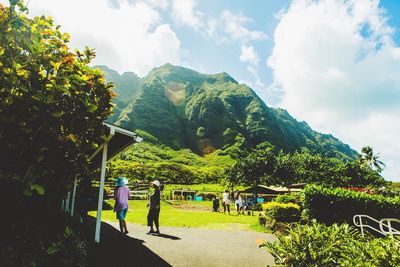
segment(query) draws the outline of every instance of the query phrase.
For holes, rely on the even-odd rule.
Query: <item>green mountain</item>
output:
[[[200,155],[207,155],[217,150],[226,150],[233,146],[253,147],[260,143],[267,142],[286,152],[301,151],[307,150],[313,153],[318,153],[328,157],[345,158],[354,158],[358,153],[331,135],[315,132],[304,122],[300,122],[293,118],[287,111],[268,107],[256,94],[253,90],[244,84],[240,84],[227,74],[223,73],[211,75],[202,74],[190,69],[167,64],[153,70],[141,80],[135,74],[121,75],[105,67],[100,67],[105,71],[107,80],[115,83],[117,95],[115,115],[109,120],[122,127],[132,130],[142,130],[155,137],[163,145],[176,149],[182,149],[187,148]]]
[[[115,86],[116,97],[114,98],[114,102],[115,106],[113,112],[114,114],[107,120],[111,122],[115,122],[118,118],[122,110],[126,107],[129,102],[139,90],[141,85],[141,80],[135,73],[131,72],[126,72],[121,75],[118,72],[111,69],[106,66],[102,65],[98,65],[93,68],[97,68],[103,71],[105,78],[108,82],[113,82]]]

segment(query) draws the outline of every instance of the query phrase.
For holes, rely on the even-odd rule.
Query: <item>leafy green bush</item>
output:
[[[274,200],[275,202],[282,203],[298,203],[298,195],[294,194],[280,194],[282,195],[278,195]]]
[[[68,227],[66,227],[55,234],[53,228],[49,231],[44,227],[33,227],[25,226],[20,228],[20,230],[15,239],[3,246],[0,246],[0,265],[3,266],[85,266],[85,260],[87,252],[86,242],[81,239],[75,231]]]
[[[300,217],[300,209],[298,205],[293,203],[286,203],[268,202],[270,203],[263,204],[263,208],[265,208],[265,212],[266,216],[276,220],[276,221],[281,222],[291,222],[298,221]]]
[[[302,194],[302,205],[309,217],[317,219],[320,222],[328,223],[328,224],[345,222],[352,223],[353,216],[357,214],[365,214],[378,219],[387,217],[400,218],[400,197],[385,197],[381,195],[371,195],[366,193],[353,191],[340,188],[328,188],[317,185],[307,185]]]
[[[305,225],[295,224],[289,228],[287,235],[277,235],[278,240],[274,242],[265,242],[262,246],[267,248],[274,258],[276,264],[281,264],[288,267],[293,266],[299,267],[304,266],[316,266],[314,267],[326,266],[400,266],[400,243],[398,239],[384,238],[386,239],[376,239],[369,237],[363,238],[360,234],[358,230],[346,224],[327,226],[323,224],[316,223],[309,225]]]
[[[88,161],[93,149],[104,140],[104,132],[103,122],[112,112],[112,84],[106,84],[101,70],[91,69],[89,63],[95,56],[95,51],[87,48],[83,51],[72,52],[69,47],[70,35],[59,30],[51,17],[40,16],[32,19],[27,16],[27,10],[22,0],[12,0],[8,8],[0,4],[0,35],[2,39],[0,50],[0,82],[1,86],[0,109],[0,145],[1,149],[0,160],[2,164],[0,175],[0,187],[7,188],[10,197],[15,197],[22,193],[28,197],[36,194],[43,195],[52,203],[61,201],[73,178],[78,175],[82,178],[88,178],[91,171]]]
[[[256,203],[255,205],[254,203],[253,210],[256,211],[262,211],[263,210],[262,205],[261,203]]]

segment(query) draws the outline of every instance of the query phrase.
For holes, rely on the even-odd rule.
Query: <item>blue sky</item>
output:
[[[274,15],[289,5],[289,1],[284,0],[268,1],[217,1],[207,0],[198,2],[197,8],[212,16],[217,17],[225,10],[251,19],[245,25],[249,30],[263,32],[267,37],[263,39],[243,42],[240,40],[221,42],[212,38],[205,37],[189,28],[182,26],[177,26],[177,33],[180,38],[187,41],[182,43],[182,48],[188,51],[188,55],[184,59],[188,65],[201,71],[210,73],[221,72],[226,72],[233,76],[236,80],[255,83],[255,77],[247,69],[247,64],[240,61],[241,45],[245,44],[251,46],[253,46],[259,57],[259,78],[266,86],[272,82],[272,74],[267,67],[265,63],[271,53],[273,46],[273,35],[278,22]],[[258,90],[260,95],[263,94],[262,90]]]
[[[142,77],[152,69],[167,62],[192,68],[203,73],[227,72],[237,80],[252,87],[268,105],[287,109],[296,119],[306,121],[313,129],[326,133],[331,133],[358,151],[365,145],[371,145],[387,166],[383,175],[390,180],[400,181],[400,123],[398,117],[400,111],[400,0],[253,0],[90,0],[80,1],[30,0],[29,5],[32,15],[51,15],[61,27],[72,35],[71,46],[81,48],[87,45],[96,49],[97,53],[95,64],[104,64],[120,72],[133,71]]]

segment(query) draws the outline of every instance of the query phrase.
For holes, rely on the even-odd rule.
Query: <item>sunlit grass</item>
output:
[[[231,215],[225,214],[222,212],[212,212],[211,209],[212,205],[211,201],[191,201],[175,201],[171,204],[164,201],[161,203],[160,222],[161,226],[187,227],[194,228],[222,229],[229,230],[248,230],[263,231],[263,227],[258,227],[258,212],[254,212],[255,216],[243,215],[236,215],[236,211],[231,211]],[[147,225],[147,216],[148,208],[146,207],[147,201],[139,200],[131,200],[129,203],[129,211],[126,219],[128,223],[133,223],[141,225]],[[104,210],[102,214],[102,220],[104,221],[117,222],[115,213],[111,210]],[[95,210],[88,213],[93,216],[97,216]],[[111,199],[109,203],[113,205],[113,201]]]

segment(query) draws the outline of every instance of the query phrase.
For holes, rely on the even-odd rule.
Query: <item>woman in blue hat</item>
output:
[[[128,204],[129,194],[130,196],[129,188],[126,186],[128,182],[126,178],[122,177],[118,177],[116,181],[116,187],[114,193],[115,202],[114,211],[116,212],[116,216],[119,221],[120,231],[124,234],[128,234],[128,232],[126,224],[125,219],[128,209]]]

